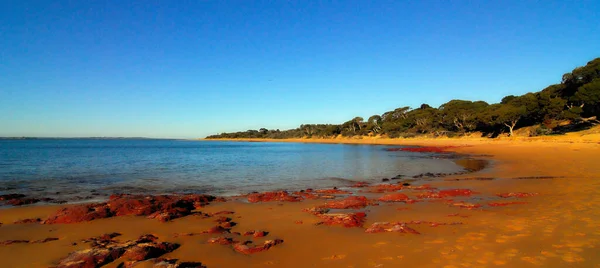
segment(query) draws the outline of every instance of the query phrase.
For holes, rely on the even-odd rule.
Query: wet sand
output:
[[[234,251],[231,246],[208,244],[207,240],[218,235],[205,234],[190,236],[176,236],[181,233],[200,232],[216,225],[214,217],[189,216],[162,223],[157,220],[130,216],[116,217],[75,224],[11,224],[17,220],[37,217],[45,219],[61,206],[33,206],[0,210],[0,241],[15,239],[36,240],[54,236],[60,240],[45,243],[0,245],[0,262],[2,267],[46,267],[54,265],[71,252],[89,247],[82,239],[112,232],[123,233],[117,239],[125,241],[149,233],[158,236],[161,241],[181,243],[181,247],[163,256],[188,261],[199,261],[208,267],[493,267],[600,267],[600,144],[597,137],[574,138],[570,136],[556,139],[490,140],[466,139],[398,140],[365,139],[361,140],[301,140],[305,142],[332,142],[458,146],[449,150],[481,159],[488,159],[491,163],[486,169],[473,173],[437,178],[427,183],[440,189],[469,189],[478,193],[468,197],[456,197],[455,204],[462,201],[483,206],[475,209],[463,208],[434,199],[424,199],[412,204],[379,202],[379,206],[372,206],[347,212],[363,211],[367,214],[364,227],[368,227],[375,222],[397,222],[425,221],[463,224],[432,226],[425,224],[407,224],[421,234],[390,233],[365,233],[365,228],[344,228],[340,226],[315,225],[320,219],[302,209],[325,204],[328,200],[307,200],[300,202],[274,202],[249,204],[242,198],[225,202],[214,202],[200,210],[205,213],[229,210],[236,212],[228,217],[238,224],[231,231],[263,230],[270,232],[266,237],[253,239],[259,243],[268,239],[283,239],[284,243],[265,251],[250,255],[244,255]],[[496,194],[509,192],[538,193],[534,196],[525,198],[499,198]],[[423,190],[403,189],[402,193],[416,199]],[[488,205],[494,202],[527,202],[497,207]],[[372,199],[383,194],[358,193]],[[115,267],[122,261],[118,260],[105,267]],[[153,267],[147,262],[135,267]]]

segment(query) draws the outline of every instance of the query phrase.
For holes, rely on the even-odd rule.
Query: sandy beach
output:
[[[422,181],[401,180],[404,186],[393,180],[385,183],[397,187],[389,191],[383,186],[373,185],[354,189],[352,194],[324,194],[315,199],[305,199],[298,202],[265,202],[249,203],[247,197],[237,197],[199,207],[195,214],[163,222],[142,216],[120,216],[69,224],[13,223],[20,220],[36,218],[47,219],[59,209],[74,205],[17,207],[0,210],[0,243],[10,240],[25,240],[30,242],[0,244],[0,259],[3,267],[54,267],[72,252],[92,248],[93,244],[83,240],[109,233],[120,233],[109,243],[125,243],[148,233],[156,236],[159,242],[177,243],[180,247],[165,254],[161,258],[200,262],[207,267],[535,267],[600,267],[600,164],[600,138],[598,134],[583,135],[572,133],[561,137],[507,139],[380,139],[374,138],[352,139],[298,139],[285,142],[307,142],[442,146],[452,146],[444,149],[476,159],[485,159],[490,163],[485,169],[472,173],[446,176]],[[334,208],[338,202],[349,196],[365,196],[367,202],[354,208],[308,213],[306,209],[327,207]],[[360,226],[346,227],[328,222],[327,217],[363,212],[366,216]],[[124,255],[104,266],[154,267],[156,260],[133,262]],[[236,248],[236,242],[255,241],[246,248],[271,240],[272,246],[248,255]],[[401,192],[407,197],[395,196],[399,202],[387,202],[381,197]],[[225,225],[223,234],[201,233],[219,225]],[[228,242],[210,244],[209,239],[219,237]],[[266,231],[260,235],[242,235],[252,230]],[[36,242],[47,238],[58,238],[52,241]],[[447,190],[460,189],[445,196]],[[232,214],[217,214],[225,210]]]

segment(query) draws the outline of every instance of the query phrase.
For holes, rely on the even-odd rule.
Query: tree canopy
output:
[[[600,58],[596,58],[584,66],[575,68],[572,72],[563,75],[560,84],[550,85],[540,91],[528,93],[520,96],[509,95],[503,98],[500,103],[490,104],[483,101],[475,101],[454,99],[435,108],[425,103],[415,109],[405,106],[377,115],[370,116],[366,122],[360,115],[340,124],[304,124],[297,128],[283,131],[263,128],[243,132],[225,133],[210,136],[206,138],[271,138],[275,139],[309,137],[335,137],[339,135],[348,136],[381,135],[392,137],[408,137],[421,134],[446,135],[454,135],[468,133],[477,131],[492,137],[507,132],[512,136],[514,130],[522,127],[538,125],[553,126],[555,121],[568,120],[575,122],[598,122],[595,118],[600,116]]]

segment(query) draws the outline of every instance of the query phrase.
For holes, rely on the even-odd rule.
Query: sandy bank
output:
[[[460,146],[451,150],[493,160],[493,166],[475,173],[439,178],[426,182],[439,189],[469,189],[475,192],[472,196],[456,197],[450,202],[424,198],[415,203],[392,203],[378,202],[379,206],[371,206],[346,212],[367,212],[364,228],[346,228],[339,226],[314,225],[322,219],[301,210],[330,202],[321,199],[298,202],[273,202],[250,204],[244,199],[212,203],[200,210],[205,214],[224,210],[235,211],[230,217],[237,224],[230,230],[242,233],[249,230],[264,230],[270,232],[266,237],[254,239],[257,243],[270,239],[283,239],[284,243],[266,251],[251,255],[240,254],[228,246],[210,244],[206,241],[214,235],[177,236],[182,233],[197,233],[215,226],[215,217],[188,216],[164,223],[143,217],[116,217],[75,224],[11,224],[17,220],[36,217],[47,218],[57,207],[27,207],[2,210],[0,214],[0,241],[12,239],[38,240],[53,236],[60,240],[36,244],[17,244],[0,246],[0,262],[7,267],[49,267],[73,251],[91,247],[80,240],[105,233],[118,232],[123,234],[121,240],[129,240],[148,233],[156,235],[162,241],[179,243],[182,247],[163,256],[189,261],[200,261],[208,267],[406,267],[482,267],[487,266],[522,267],[546,266],[551,267],[596,267],[600,260],[600,170],[600,145],[596,136],[590,135],[578,137],[567,135],[562,137],[530,139],[426,139],[386,140],[381,139],[285,140],[291,142],[328,142],[361,144],[440,145]],[[393,222],[430,221],[440,223],[462,223],[457,225],[408,224],[420,235],[390,232],[370,234],[365,232],[365,228],[376,222]],[[535,196],[523,198],[499,198],[497,194],[511,192],[535,193]],[[424,191],[403,188],[402,192],[414,200]],[[373,201],[385,194],[356,192]],[[489,205],[499,202],[515,204],[503,206]],[[114,268],[122,259],[107,265]],[[139,267],[152,267],[148,262]],[[471,208],[463,204],[481,205]]]

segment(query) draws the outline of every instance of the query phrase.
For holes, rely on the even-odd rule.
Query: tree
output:
[[[477,117],[488,105],[486,102],[480,101],[475,102],[463,100],[452,100],[440,106],[441,117],[441,122],[444,128],[449,130],[453,129],[457,131],[461,131],[468,132],[474,130],[477,124]]]
[[[498,105],[493,114],[493,119],[495,123],[504,125],[509,128],[509,132],[511,137],[514,135],[513,131],[515,127],[521,118],[526,115],[526,109],[523,107],[516,106],[509,104]]]
[[[367,122],[367,129],[373,132],[374,133],[379,133],[381,130],[381,125],[382,117],[378,115],[374,115],[370,117],[369,118]]]
[[[592,82],[585,84],[579,88],[572,99],[578,102],[587,114],[588,115],[600,115],[600,78],[595,78]]]

